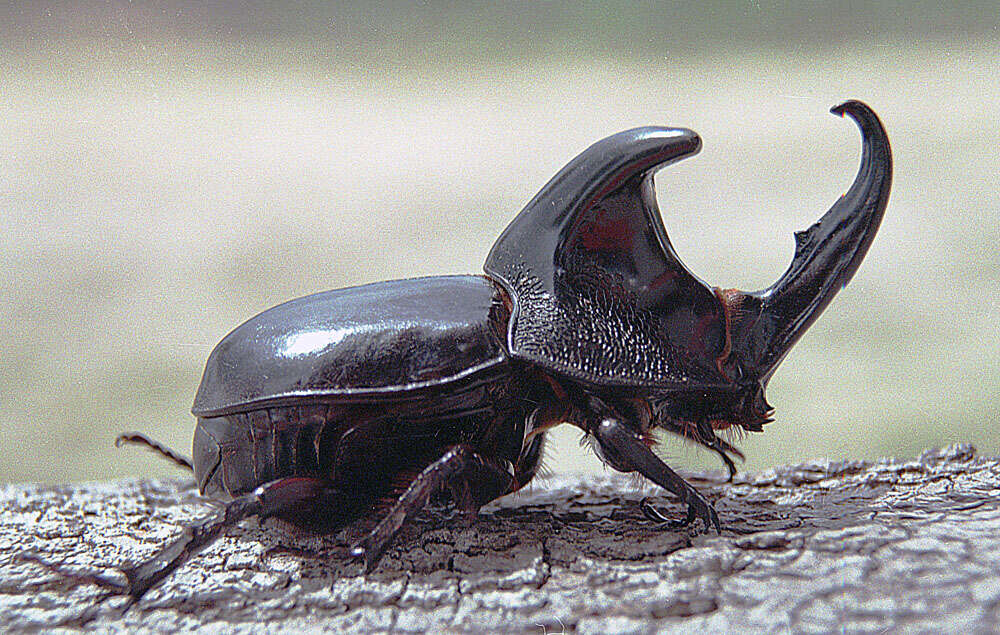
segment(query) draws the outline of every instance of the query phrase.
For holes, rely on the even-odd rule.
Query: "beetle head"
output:
[[[772,410],[764,396],[766,385],[781,361],[838,292],[854,275],[872,242],[883,217],[891,185],[891,151],[885,131],[874,112],[860,101],[849,101],[830,109],[834,114],[851,116],[860,127],[863,137],[861,165],[854,182],[848,191],[811,228],[795,233],[795,251],[791,264],[777,282],[763,290],[747,293],[734,290],[715,290],[724,309],[728,353],[719,363],[720,372],[733,380],[736,389],[731,392],[724,388],[695,400],[679,399],[667,416],[689,420],[708,420],[716,430],[736,425],[748,430],[757,430],[768,421]]]
[[[837,293],[854,275],[872,242],[883,217],[891,185],[891,151],[885,131],[874,112],[860,101],[849,101],[831,109],[832,113],[849,116],[857,122],[863,135],[861,166],[851,188],[811,228],[795,233],[795,251],[791,264],[777,282],[763,290],[747,293],[734,290],[715,291],[724,307],[729,354],[720,364],[720,371],[731,377],[738,388],[728,398],[725,390],[719,391],[717,399],[705,399],[697,405],[680,404],[685,416],[703,416],[717,429],[737,425],[749,430],[757,430],[768,421],[772,410],[763,395],[766,385],[781,361],[810,325],[815,321]]]

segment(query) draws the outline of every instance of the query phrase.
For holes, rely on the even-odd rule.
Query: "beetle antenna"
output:
[[[191,460],[163,444],[137,432],[124,432],[117,437],[115,441],[115,446],[119,447],[123,444],[141,445],[151,450],[170,461],[179,466],[193,472],[193,466]]]

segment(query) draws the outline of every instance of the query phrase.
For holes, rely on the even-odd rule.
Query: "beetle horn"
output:
[[[835,295],[854,275],[870,246],[882,220],[890,191],[892,172],[891,150],[885,130],[875,113],[864,103],[852,100],[831,108],[833,114],[852,117],[864,136],[860,169],[850,189],[811,227],[795,234],[795,252],[790,266],[777,282],[764,290],[743,295],[740,316],[733,328],[733,349],[764,381],[768,378],[792,346],[819,316]]]

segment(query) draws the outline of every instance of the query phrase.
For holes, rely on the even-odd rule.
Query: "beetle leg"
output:
[[[325,481],[311,478],[292,477],[278,480],[259,487],[253,492],[233,499],[214,515],[194,525],[185,528],[182,535],[145,561],[135,566],[120,569],[126,578],[127,584],[99,575],[80,575],[70,573],[33,555],[23,556],[27,560],[40,564],[66,578],[93,583],[106,589],[113,595],[131,595],[126,609],[141,598],[147,591],[168,576],[196,553],[216,540],[224,529],[252,516],[266,517],[292,511],[307,503],[329,494],[330,490]]]
[[[730,453],[742,461],[746,459],[740,450],[716,435],[707,422],[703,424],[699,423],[692,434],[690,425],[684,426],[671,422],[659,423],[659,428],[678,435],[686,439],[692,439],[703,446],[717,453],[725,464],[728,471],[727,482],[731,482],[736,474],[737,469]]]
[[[514,477],[517,483],[515,489],[519,490],[532,480],[538,472],[541,464],[545,443],[545,432],[540,432],[532,437],[523,448],[514,468]]]
[[[447,484],[447,489],[450,494],[453,505],[467,517],[471,516],[479,510],[474,499],[472,489],[467,479],[463,478],[456,478],[450,480]]]
[[[426,467],[412,482],[382,519],[352,550],[353,555],[364,558],[366,571],[371,571],[400,527],[412,516],[423,508],[432,494],[444,487],[458,488],[474,509],[507,492],[516,486],[515,479],[506,471],[493,465],[467,445],[457,445],[451,447],[438,459]],[[457,479],[463,479],[468,489],[462,490],[461,485],[453,483]]]
[[[640,501],[639,506],[640,510],[646,518],[654,522],[672,525],[683,526],[684,522],[673,520],[664,515],[662,511],[656,507],[649,501],[649,497],[645,497]]]
[[[726,465],[729,473],[727,482],[732,482],[737,470],[732,459],[728,453],[732,453],[742,461],[745,459],[744,455],[736,448],[716,435],[710,424],[706,420],[702,420],[697,423],[698,437],[698,441],[718,454]]]
[[[617,418],[605,417],[594,428],[594,434],[601,446],[602,451],[611,459],[613,464],[627,465],[647,478],[678,496],[688,507],[684,525],[700,518],[707,527],[714,527],[718,533],[722,531],[717,513],[707,499],[671,469],[645,445],[637,434]]]
[[[124,443],[144,446],[150,449],[179,466],[194,471],[191,460],[179,453],[155,440],[151,439],[142,433],[134,432],[124,432],[117,437],[115,441],[115,446],[119,447]]]
[[[731,483],[738,471],[732,459],[729,455],[731,453],[744,462],[745,458],[741,451],[717,436],[713,436],[712,442],[706,446],[718,453],[726,465],[728,470],[727,482]]]

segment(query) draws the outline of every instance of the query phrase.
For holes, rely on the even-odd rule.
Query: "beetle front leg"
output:
[[[718,533],[722,531],[717,512],[704,496],[671,469],[645,445],[635,431],[618,419],[605,417],[594,426],[593,432],[606,456],[611,460],[612,464],[630,467],[652,481],[673,493],[688,506],[685,524],[701,519],[707,527],[714,527]]]
[[[701,443],[718,454],[726,465],[729,472],[727,482],[732,482],[737,471],[733,461],[729,454],[732,453],[742,461],[746,459],[741,451],[716,435],[710,424],[706,420],[701,420],[697,426],[699,441]]]
[[[743,462],[745,458],[740,450],[718,436],[707,422],[703,421],[693,426],[689,424],[684,425],[669,421],[659,424],[659,428],[695,442],[717,453],[724,463],[728,472],[727,482],[732,482],[737,472],[735,464],[730,453]]]

